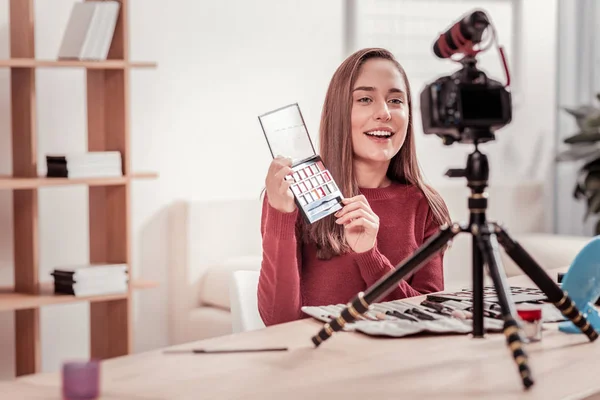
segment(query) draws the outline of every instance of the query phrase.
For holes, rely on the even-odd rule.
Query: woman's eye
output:
[[[389,101],[393,104],[401,104],[404,102],[400,99],[392,99]]]
[[[360,98],[359,97],[358,102],[365,103],[370,103],[371,101],[371,99],[366,97],[362,97],[364,98]]]

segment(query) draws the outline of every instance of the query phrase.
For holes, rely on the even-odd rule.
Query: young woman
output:
[[[272,161],[265,180],[266,190],[263,206],[261,228],[263,243],[263,258],[258,287],[258,304],[260,315],[267,326],[307,317],[301,311],[301,306],[340,304],[345,303],[374,283],[417,249],[445,223],[450,222],[447,208],[441,197],[423,182],[417,162],[413,129],[410,86],[404,70],[391,53],[383,49],[372,48],[358,51],[344,61],[332,77],[323,106],[320,128],[320,155],[345,197],[343,209],[309,226],[304,222],[295,205],[289,183],[283,178],[291,172],[289,159],[277,158]],[[443,290],[443,254],[440,253],[398,285],[383,301],[404,298]]]

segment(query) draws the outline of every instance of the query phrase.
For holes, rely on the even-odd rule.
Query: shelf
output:
[[[156,68],[157,63],[153,62],[129,62],[122,60],[90,61],[68,60],[40,60],[28,58],[14,58],[8,59],[0,60],[0,67],[19,68],[43,68],[47,67],[51,68],[56,67],[86,68],[91,69],[124,69],[125,67],[136,68]]]
[[[0,312],[7,311],[29,309],[35,309],[43,306],[74,303],[81,302],[99,302],[123,299],[128,297],[128,293],[81,297],[76,297],[72,295],[58,294],[53,293],[53,283],[43,283],[39,285],[41,294],[37,295],[15,293],[13,287],[0,287]],[[133,281],[131,284],[131,290],[140,290],[158,287],[158,283],[146,281]]]
[[[123,185],[130,179],[152,179],[157,178],[158,174],[149,172],[144,172],[140,173],[135,173],[128,176],[115,177],[73,178],[48,178],[44,177],[28,178],[23,178],[8,176],[0,176],[0,189],[33,189],[41,187],[54,186],[77,185],[100,186],[106,186]]]

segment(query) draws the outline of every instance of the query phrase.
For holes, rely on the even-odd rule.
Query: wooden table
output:
[[[306,399],[323,398],[372,400],[392,398],[397,399],[578,399],[600,399],[600,367],[600,340],[590,343],[584,335],[571,335],[558,332],[556,324],[548,324],[542,342],[525,345],[535,384],[530,390],[524,391],[516,368],[502,334],[487,335],[484,339],[474,339],[467,335],[421,336],[396,339],[371,337],[358,333],[338,332],[318,348],[314,348],[310,339],[321,327],[321,323],[310,318],[261,330],[210,339],[169,348],[174,349],[196,348],[289,347],[289,352],[196,355],[188,354],[163,354],[163,349],[104,361],[102,365],[102,399]],[[0,384],[1,399],[60,399],[60,373],[47,373],[22,377],[13,382]],[[532,285],[526,276],[508,279],[513,285]]]

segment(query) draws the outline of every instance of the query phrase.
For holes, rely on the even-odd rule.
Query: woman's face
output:
[[[388,163],[398,153],[406,138],[409,116],[409,110],[406,85],[401,74],[392,61],[377,58],[367,60],[362,66],[352,92],[352,105],[351,118],[353,151],[355,160],[373,164]]]

